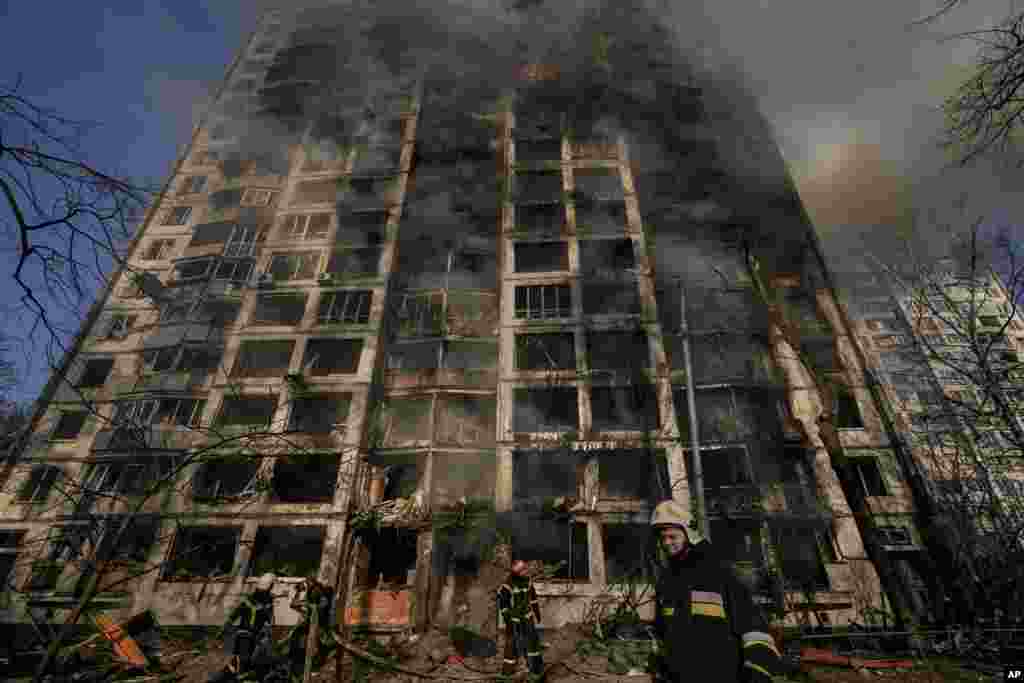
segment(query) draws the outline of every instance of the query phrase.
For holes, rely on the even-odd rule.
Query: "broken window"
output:
[[[279,377],[284,375],[288,372],[295,342],[291,340],[276,340],[274,341],[244,341],[240,346],[235,364],[232,373],[232,377]]]
[[[142,260],[162,260],[168,258],[173,249],[175,242],[173,239],[157,239],[150,241],[142,256]]]
[[[235,224],[230,222],[212,222],[198,225],[193,228],[192,236],[187,248],[191,249],[195,247],[199,247],[223,243],[227,241],[235,228]]]
[[[774,522],[770,527],[773,546],[776,551],[785,587],[792,590],[830,591],[830,584],[822,557],[825,543],[831,546],[831,542],[822,532],[807,526]]]
[[[55,427],[50,436],[51,440],[68,440],[76,438],[83,428],[89,414],[85,411],[62,411],[58,419]]]
[[[564,221],[564,207],[559,203],[557,204],[516,205],[515,210],[516,229],[521,231],[557,234],[561,232]]]
[[[573,431],[578,430],[578,412],[577,391],[576,387],[555,387],[551,388],[527,388],[514,390],[513,432],[525,432]]]
[[[910,531],[907,527],[899,526],[888,527],[883,526],[876,527],[875,531],[878,536],[880,543],[884,545],[900,546],[915,545]]]
[[[401,158],[401,151],[400,147],[380,146],[360,146],[357,151],[352,170],[353,175],[367,175],[374,176],[394,174],[398,168]]]
[[[372,292],[368,290],[342,290],[331,292],[321,294],[318,315],[318,323],[322,325],[333,324],[367,324],[369,320],[372,298]]]
[[[281,503],[329,503],[334,499],[340,462],[337,455],[312,454],[278,459],[275,463],[272,484],[274,500]]]
[[[442,342],[437,341],[429,342],[403,343],[394,345],[388,350],[387,361],[388,370],[416,371],[436,369],[440,367],[440,355]]]
[[[576,366],[574,333],[546,333],[517,335],[515,339],[515,369],[520,370],[575,370]]]
[[[152,486],[174,475],[181,463],[180,458],[173,456],[133,456],[95,462],[90,465],[85,481],[85,486],[89,494],[125,495],[132,496],[142,495]]]
[[[561,139],[557,138],[549,138],[547,139],[517,139],[515,143],[515,158],[517,163],[524,163],[554,161],[560,161],[562,157]]]
[[[515,197],[516,203],[556,203],[562,200],[562,177],[560,171],[518,171],[514,176]]]
[[[659,428],[657,396],[653,386],[646,384],[637,384],[632,386],[620,387],[593,387],[591,391],[591,408],[593,429],[601,431],[646,431]]]
[[[316,276],[320,259],[320,252],[316,251],[302,252],[278,253],[272,255],[268,271],[273,277],[275,281],[282,281],[312,279]]]
[[[667,459],[664,453],[641,449],[618,449],[598,452],[599,485],[602,498],[626,498],[659,501],[670,498]]]
[[[287,526],[259,526],[254,543],[253,552],[248,571],[248,576],[260,576],[266,573],[273,573],[280,577],[300,577],[305,578],[318,575],[325,537],[325,526],[309,526],[289,525]]]
[[[192,480],[192,498],[199,500],[206,500],[238,497],[255,494],[257,490],[257,483],[261,460],[257,457],[226,455],[205,462],[200,466]]]
[[[578,233],[587,234],[620,234],[627,228],[627,220],[626,207],[624,201],[591,201],[583,197],[576,197],[574,204],[576,228]]]
[[[622,180],[616,168],[594,167],[572,169],[576,193],[590,200],[607,201],[621,200],[624,195]]]
[[[582,481],[583,461],[575,452],[563,450],[547,451],[537,449],[513,451],[513,498],[516,508],[523,509],[537,508],[545,499],[563,496],[568,497],[579,497],[579,482]]]
[[[323,338],[308,340],[302,364],[303,370],[314,376],[322,376],[338,374],[352,374],[357,373],[364,343],[362,339],[343,339]]]
[[[0,596],[15,589],[15,571],[20,547],[26,532],[22,530],[0,529]],[[7,598],[0,598],[5,604]],[[3,605],[6,607],[10,603]]]
[[[329,432],[337,430],[343,431],[350,410],[351,398],[350,393],[340,395],[316,396],[303,396],[292,401],[289,430],[302,432],[319,433]]]
[[[759,331],[767,328],[767,310],[757,299],[753,291],[749,289],[735,289],[731,290],[693,287],[686,290],[686,317],[691,329],[697,331],[710,331],[721,330],[732,332],[743,330]]]
[[[388,211],[366,211],[362,212],[347,213],[339,215],[339,225],[336,243],[347,244],[373,246],[381,244],[385,239]]]
[[[153,416],[153,423],[158,424],[184,426],[195,428],[201,426],[201,420],[206,404],[205,399],[180,398],[165,398],[158,401]]]
[[[211,211],[216,212],[237,207],[241,204],[242,190],[233,188],[220,190],[210,194],[210,205]]]
[[[492,500],[494,496],[496,475],[496,459],[490,454],[442,452],[432,453],[430,500],[435,509],[452,505],[463,499]]]
[[[338,200],[339,196],[339,181],[335,179],[322,180],[299,182],[296,188],[292,204],[332,203]]]
[[[729,487],[749,485],[753,483],[753,478],[747,451],[742,448],[727,448],[723,449],[702,449],[701,453],[702,475],[704,479],[705,486],[709,491],[723,487]]]
[[[340,277],[374,276],[378,275],[382,249],[375,247],[353,249],[331,252],[325,272]]]
[[[717,384],[733,382],[766,383],[772,382],[776,375],[775,365],[768,348],[759,340],[746,336],[720,334],[714,335],[691,337],[692,362],[695,384]],[[677,337],[679,344],[670,348],[670,364],[677,369],[685,367],[681,355],[682,337]]]
[[[182,183],[180,193],[183,194],[189,194],[202,192],[206,186],[207,177],[205,176],[192,175],[185,178]]]
[[[150,349],[143,352],[143,372],[157,373],[168,372],[205,372],[216,369],[219,364],[223,349],[184,345]]]
[[[398,446],[411,442],[431,440],[431,418],[432,400],[428,398],[392,398],[387,401],[384,416],[384,436],[383,441],[385,446]]]
[[[604,371],[640,371],[649,366],[649,353],[646,333],[642,330],[627,331],[589,332],[587,338],[588,362],[591,370]]]
[[[833,408],[836,428],[864,428],[864,423],[854,393],[849,388],[839,385],[833,385],[833,391],[835,395]]]
[[[251,324],[256,325],[285,325],[294,326],[300,323],[305,311],[307,294],[303,292],[263,294],[257,296]]]
[[[555,580],[584,581],[589,580],[589,552],[587,526],[583,523],[578,523],[534,517],[521,516],[517,522],[517,527],[513,532],[513,551],[516,557],[528,561],[540,561],[546,564],[557,564],[559,569],[550,577]]]
[[[467,446],[483,446],[493,444],[495,439],[496,419],[496,404],[493,398],[446,395],[440,397],[436,440],[440,443]]]
[[[197,578],[213,578],[232,574],[235,563],[235,558],[241,534],[240,527],[199,526],[183,526],[178,528],[163,578],[167,580],[189,580]]]
[[[583,312],[587,315],[636,315],[641,313],[641,306],[639,290],[635,281],[631,279],[623,282],[584,282],[582,286]]]
[[[29,591],[47,591],[57,589],[62,575],[66,569],[74,567],[81,554],[82,548],[89,535],[89,530],[83,526],[52,526],[47,531],[45,557],[32,563],[31,575],[25,589]]]
[[[417,555],[417,534],[415,530],[390,527],[384,527],[372,534],[367,534],[364,538],[369,558],[365,571],[359,578],[359,584],[365,587],[380,588],[386,585],[390,587],[410,586],[414,583]]]
[[[30,470],[28,478],[23,482],[18,492],[18,501],[29,503],[42,503],[46,501],[52,489],[61,477],[62,471],[59,467],[50,465],[36,465]]]
[[[192,207],[188,206],[181,207],[175,207],[168,211],[164,220],[163,225],[178,226],[187,224],[192,212]]]
[[[876,459],[872,457],[858,457],[852,459],[850,467],[856,483],[860,486],[864,496],[884,496],[888,495],[883,476]]]
[[[313,214],[294,214],[285,217],[282,223],[282,238],[288,240],[309,240],[326,239],[329,233],[331,214],[327,213],[315,213]]]
[[[421,294],[399,294],[393,311],[396,319],[398,334],[404,336],[440,336],[443,332],[445,322],[444,299],[443,293],[439,292]]]
[[[629,239],[603,239],[601,240],[581,240],[579,244],[580,252],[580,267],[581,273],[588,277],[602,277],[606,279],[616,279],[622,276],[622,270],[636,268],[633,241]]]
[[[391,500],[399,498],[411,498],[419,486],[420,478],[422,474],[418,458],[414,456],[389,456],[386,462],[382,464],[385,481],[382,500]]]
[[[515,272],[534,272],[569,271],[568,243],[560,242],[521,242],[514,245]]]
[[[721,548],[722,558],[728,561],[737,562],[748,562],[760,567],[763,563],[761,532],[760,523],[747,520],[726,518],[709,520],[710,531],[716,546]]]
[[[515,286],[515,317],[521,319],[528,319],[532,320],[543,319],[568,318],[572,316],[571,293],[569,285],[535,285],[531,286]]]
[[[650,528],[647,524],[633,523],[610,523],[602,525],[602,540],[605,560],[606,578],[608,584],[624,583],[631,579],[640,578],[644,573],[646,556],[649,552]]]
[[[79,389],[100,387],[106,382],[114,364],[114,359],[110,358],[98,358],[87,360],[84,365],[83,370],[76,385]]]
[[[252,428],[261,427],[267,428],[271,425],[278,401],[277,396],[227,396],[223,401],[217,421],[217,427],[231,427],[235,426]]]

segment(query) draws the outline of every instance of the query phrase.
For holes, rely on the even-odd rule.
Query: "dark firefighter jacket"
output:
[[[655,627],[661,642],[661,673],[670,681],[701,680],[729,683],[740,681],[770,681],[772,676],[781,674],[780,657],[773,639],[767,632],[767,625],[748,590],[729,567],[716,559],[709,542],[703,541],[691,547],[683,560],[673,558],[657,584]]]
[[[506,625],[520,621],[527,621],[540,622],[540,617],[539,603],[536,591],[530,578],[511,574],[498,591],[498,605],[500,613]]]

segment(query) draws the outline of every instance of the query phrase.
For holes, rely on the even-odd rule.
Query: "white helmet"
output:
[[[695,544],[705,540],[701,532],[693,522],[693,517],[685,506],[673,500],[667,500],[658,504],[653,512],[650,523],[652,527],[676,526],[685,530],[690,543]]]
[[[266,573],[258,579],[256,586],[258,590],[265,591],[269,591],[275,583],[277,576],[272,573]]]

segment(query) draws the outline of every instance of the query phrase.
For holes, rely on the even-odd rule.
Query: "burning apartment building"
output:
[[[267,14],[231,66],[209,115],[204,119],[69,357],[52,381],[0,506],[10,589],[6,620],[53,618],[95,587],[97,602],[127,613],[151,607],[165,623],[217,623],[256,576],[273,571],[287,584],[312,575],[339,590],[347,621],[383,628],[449,623],[467,612],[481,622],[491,602],[487,578],[511,551],[546,568],[540,591],[547,625],[579,620],[601,596],[643,575],[650,511],[669,497],[685,504],[779,620],[845,624],[886,605],[887,572],[864,545],[864,518],[873,497],[897,498],[907,488],[865,372],[865,357],[833,292],[815,237],[768,127],[736,78],[697,69],[642,2],[507,12],[459,23],[388,2],[363,10],[343,4]],[[282,601],[279,622],[297,618]]]

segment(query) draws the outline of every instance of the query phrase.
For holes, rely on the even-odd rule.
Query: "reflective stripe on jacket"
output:
[[[691,547],[684,560],[673,560],[657,584],[655,627],[663,646],[661,662],[662,675],[674,681],[696,676],[703,680],[730,683],[737,681],[768,680],[781,672],[780,659],[773,639],[767,632],[767,625],[748,589],[738,580],[731,568],[714,558],[710,543],[702,542]]]

